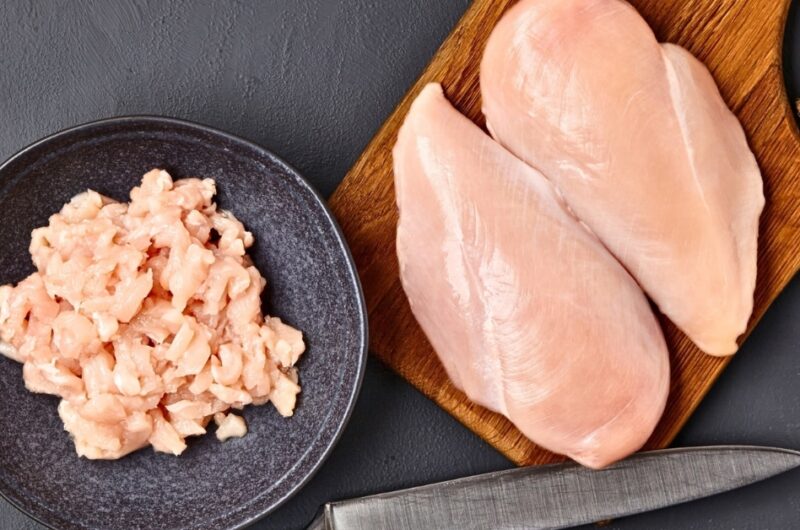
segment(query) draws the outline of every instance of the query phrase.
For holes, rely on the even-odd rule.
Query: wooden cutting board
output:
[[[455,107],[482,126],[478,71],[485,42],[499,18],[515,0],[475,0],[424,72],[374,138],[331,199],[331,205],[344,230],[359,269],[369,311],[372,353],[517,464],[541,464],[561,459],[529,442],[507,419],[469,402],[450,382],[411,312],[399,281],[395,245],[397,214],[394,195],[391,151],[398,130],[414,97],[427,82],[439,81]],[[763,173],[767,203],[761,219],[755,308],[748,334],[800,266],[800,140],[785,91],[781,64],[783,33],[790,0],[632,0],[633,4],[652,27],[660,40],[682,44],[707,65],[716,78],[724,98],[742,122]],[[669,444],[730,360],[705,356],[669,322],[661,318],[671,355],[672,383],[666,412],[646,447],[659,448]]]

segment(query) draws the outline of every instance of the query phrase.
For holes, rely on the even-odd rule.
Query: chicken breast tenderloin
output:
[[[540,171],[556,185],[568,204],[635,277],[659,308],[703,350],[714,355],[733,354],[737,349],[737,337],[744,332],[752,310],[755,281],[758,222],[764,203],[762,178],[739,122],[726,106],[708,70],[678,45],[659,44],[649,26],[630,5],[620,0],[523,0],[506,14],[490,37],[481,66],[481,88],[485,113],[491,133],[513,153]]]
[[[415,315],[455,384],[476,402],[508,417],[523,433],[539,445],[591,467],[603,467],[637,450],[647,440],[663,411],[668,390],[669,362],[663,335],[644,296],[634,280],[592,234],[570,215],[550,183],[537,171],[518,160],[448,104],[439,85],[428,85],[415,101],[400,132],[394,151],[395,180],[400,217],[396,239],[402,282]]]

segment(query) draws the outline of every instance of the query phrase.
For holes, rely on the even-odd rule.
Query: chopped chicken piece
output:
[[[237,415],[231,413],[226,415],[223,413],[218,413],[214,415],[214,420],[217,426],[216,436],[220,441],[224,441],[232,437],[242,437],[246,435],[247,431],[247,427],[243,418]]]

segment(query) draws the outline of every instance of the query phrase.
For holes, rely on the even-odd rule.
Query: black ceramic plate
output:
[[[47,224],[48,217],[76,194],[89,188],[122,201],[145,172],[153,167],[166,168],[174,177],[197,176],[216,178],[220,207],[231,210],[255,236],[256,243],[249,253],[268,282],[263,309],[303,330],[309,347],[299,364],[302,392],[294,417],[285,420],[270,406],[246,407],[244,414],[250,431],[247,436],[220,444],[212,434],[192,439],[183,455],[176,457],[145,449],[116,461],[94,461],[78,458],[56,412],[56,397],[32,394],[24,389],[20,365],[3,357],[0,363],[0,492],[15,505],[43,523],[57,528],[196,529],[239,528],[274,509],[299,489],[323,462],[338,438],[354,404],[364,370],[367,340],[366,317],[358,279],[346,243],[323,201],[295,171],[271,153],[248,142],[203,126],[165,118],[131,117],[94,122],[61,132],[30,146],[0,166],[0,242],[0,283],[17,282],[34,270],[27,249],[32,228]]]

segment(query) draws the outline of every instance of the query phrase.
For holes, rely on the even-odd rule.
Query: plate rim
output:
[[[360,336],[355,380],[346,402],[345,409],[323,451],[300,480],[276,501],[266,508],[255,508],[255,513],[238,522],[224,527],[230,530],[240,530],[265,517],[279,508],[298,493],[319,471],[339,442],[344,431],[350,420],[362,386],[369,352],[369,328],[368,315],[362,283],[350,248],[338,221],[320,192],[293,166],[272,151],[248,139],[199,122],[170,116],[151,114],[132,114],[97,119],[61,129],[25,145],[0,163],[0,187],[8,180],[3,174],[10,166],[31,152],[51,142],[98,127],[118,125],[134,125],[138,122],[149,124],[181,127],[219,137],[254,151],[277,163],[313,198],[332,228],[339,247],[343,252],[349,276],[356,295]],[[31,513],[27,508],[8,496],[0,488],[0,497],[20,512],[47,528],[58,530],[56,526]],[[213,521],[224,521],[224,515]]]

